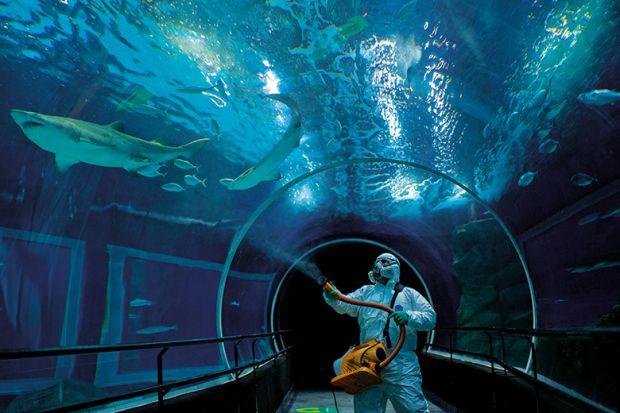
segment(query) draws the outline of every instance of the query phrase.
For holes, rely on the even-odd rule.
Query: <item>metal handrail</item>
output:
[[[187,379],[183,379],[164,384],[149,387],[142,389],[116,395],[104,398],[87,401],[51,409],[43,410],[40,412],[49,413],[55,413],[75,411],[102,405],[118,401],[125,400],[145,395],[157,393],[165,393],[174,388],[188,385],[200,382],[223,375],[236,373],[245,369],[269,362],[292,349],[296,345],[291,345],[265,359],[244,365]]]
[[[157,385],[121,394],[46,410],[44,412],[63,412],[84,409],[117,401],[129,399],[157,392],[159,408],[163,405],[163,397],[173,388],[188,385],[224,375],[234,373],[237,380],[244,369],[251,367],[255,368],[259,365],[272,360],[291,349],[294,345],[289,346],[267,358],[257,361],[254,354],[251,364],[239,366],[236,355],[235,367],[217,372],[213,372],[203,375],[187,379],[183,379],[163,384],[163,355],[171,348],[223,342],[236,340],[235,351],[240,342],[246,339],[254,339],[253,348],[255,342],[259,339],[294,332],[294,330],[279,330],[273,332],[198,339],[129,344],[78,346],[38,349],[22,349],[0,350],[0,360],[9,360],[87,354],[152,349],[158,348],[162,349],[157,356]]]
[[[467,331],[490,332],[496,332],[505,333],[517,336],[538,336],[540,337],[551,336],[620,336],[620,327],[602,327],[594,328],[590,327],[584,328],[558,329],[530,329],[508,328],[484,327],[443,327],[441,328],[434,328],[433,331]]]
[[[169,347],[167,348],[216,343],[234,340],[241,340],[249,338],[253,338],[268,337],[292,332],[295,330],[280,330],[270,333],[259,333],[243,335],[227,336],[223,337],[170,341],[129,344],[103,345],[76,346],[38,349],[20,349],[0,350],[0,360],[4,360],[45,357],[85,354],[122,351],[139,350]]]
[[[448,333],[449,339],[448,347],[428,342],[424,345],[427,353],[430,347],[449,352],[450,363],[453,363],[453,353],[485,359],[491,363],[491,374],[495,377],[495,364],[500,365],[504,370],[504,376],[508,371],[515,376],[526,380],[535,388],[536,412],[540,411],[540,399],[539,388],[543,387],[559,395],[584,404],[583,400],[577,399],[561,389],[552,386],[539,379],[536,357],[536,347],[533,341],[533,337],[593,337],[597,339],[606,338],[620,339],[620,328],[616,327],[564,329],[528,329],[481,327],[454,327],[450,328],[435,328],[434,331],[443,331]],[[529,370],[523,371],[507,363],[505,359],[505,344],[504,335],[526,340],[530,344],[533,363],[533,372],[529,375]],[[483,333],[489,340],[489,353],[480,353],[454,348],[452,341],[453,333],[464,331]],[[501,340],[503,359],[495,358],[492,333],[497,334]]]

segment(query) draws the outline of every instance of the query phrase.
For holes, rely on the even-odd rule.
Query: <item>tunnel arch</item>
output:
[[[323,242],[307,250],[298,257],[288,268],[280,279],[276,288],[270,311],[271,329],[275,331],[275,313],[280,291],[290,273],[302,260],[320,250],[336,244],[349,243],[355,243],[370,244],[381,248],[397,256],[401,262],[407,265],[413,272],[424,289],[425,296],[430,303],[434,306],[431,293],[422,275],[418,270],[413,263],[397,250],[384,243],[364,238],[338,238],[333,240]],[[432,332],[429,341],[432,342],[433,336]]]
[[[474,191],[449,175],[422,164],[416,162],[386,158],[360,158],[334,162],[320,167],[294,178],[270,194],[250,215],[246,221],[236,233],[231,241],[225,262],[222,269],[217,295],[216,316],[216,330],[219,337],[223,336],[223,327],[222,318],[223,300],[226,284],[232,263],[244,238],[253,225],[262,214],[291,188],[312,177],[337,168],[353,165],[372,164],[387,164],[403,166],[423,171],[447,181],[463,190],[482,206],[499,226],[508,239],[518,258],[519,263],[523,270],[529,291],[532,317],[532,328],[537,328],[538,324],[536,303],[532,280],[524,254],[515,238],[508,228],[506,224],[496,211]],[[220,354],[223,364],[229,365],[225,347],[222,343],[220,347]],[[526,371],[531,363],[531,353],[527,363]]]

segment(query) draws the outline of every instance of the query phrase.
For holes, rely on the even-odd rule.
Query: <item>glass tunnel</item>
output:
[[[356,319],[340,316],[325,304],[319,279],[323,275],[345,293],[369,283],[367,274],[379,253],[389,252],[400,258],[402,283],[419,291],[437,312],[436,329],[418,336],[418,352],[487,368],[491,357],[598,412],[618,410],[620,306],[620,2],[612,0],[457,1],[125,0],[0,0],[0,411],[37,411],[105,398],[162,384],[157,359],[163,364],[163,383],[203,376],[207,378],[168,390],[167,398],[237,380],[236,366],[274,357],[294,345],[293,386],[298,389],[329,388],[333,362],[359,339]],[[97,407],[117,411],[159,400],[155,391]],[[154,344],[206,339],[191,346]],[[64,349],[73,352],[23,353]]]

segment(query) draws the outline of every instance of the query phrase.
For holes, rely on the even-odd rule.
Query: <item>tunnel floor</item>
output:
[[[327,390],[300,390],[298,391],[292,390],[287,396],[277,413],[317,412],[342,413],[353,413],[353,396],[341,391],[335,391],[338,409],[337,411],[334,405],[334,399],[331,391]],[[451,413],[451,410],[444,410],[428,400],[429,410],[432,413]],[[386,413],[396,413],[388,400]]]

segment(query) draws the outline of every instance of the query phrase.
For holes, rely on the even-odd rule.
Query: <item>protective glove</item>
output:
[[[328,301],[335,301],[340,293],[336,287],[330,282],[331,287],[334,289],[330,291],[325,288],[324,286],[323,291],[324,298]]]
[[[408,320],[409,320],[409,316],[406,311],[402,310],[403,311],[395,311],[391,313],[388,317],[388,321],[390,319],[394,319],[395,323],[399,326],[407,324]]]

